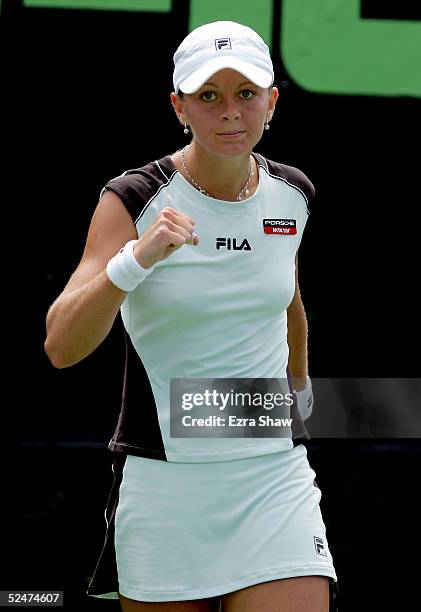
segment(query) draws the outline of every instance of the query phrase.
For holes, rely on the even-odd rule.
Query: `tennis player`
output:
[[[296,168],[265,158],[254,150],[273,119],[278,95],[268,47],[255,31],[236,22],[222,21],[199,26],[182,41],[174,56],[174,88],[170,100],[189,143],[180,150],[110,180],[102,190],[90,226],[82,258],[64,290],[48,311],[45,349],[54,367],[69,367],[92,353],[108,334],[119,311],[123,320],[127,347],[121,414],[108,447],[113,453],[113,483],[107,505],[105,542],[86,594],[97,597],[119,599],[123,611],[207,611],[223,609],[228,612],[328,612],[330,595],[338,586],[320,507],[321,493],[307,458],[305,417],[309,416],[312,394],[307,369],[307,325],[297,280],[297,253],[314,197],[314,187],[305,174]],[[215,436],[216,426],[205,436],[171,436],[172,393],[197,386],[203,378],[214,386],[212,398],[219,397],[221,380],[287,380],[293,398],[290,406],[291,426],[278,436]]]

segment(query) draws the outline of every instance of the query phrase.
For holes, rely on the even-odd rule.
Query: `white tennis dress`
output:
[[[108,447],[113,453],[114,480],[105,512],[107,525],[104,546],[86,594],[97,597],[118,598],[118,593],[142,601],[173,601],[213,597],[265,581],[304,575],[323,575],[337,581],[319,504],[321,495],[303,441],[309,437],[295,403],[291,407],[292,427],[280,437],[172,437],[170,430],[171,381],[175,379],[267,379],[288,380],[287,310],[295,291],[295,259],[314,196],[314,186],[300,170],[268,160],[254,152],[259,169],[259,185],[254,195],[241,203],[213,199],[199,192],[176,170],[169,156],[110,180],[104,188],[119,194],[141,236],[166,205],[194,217],[200,245],[186,245],[155,266],[153,272],[125,299],[121,307],[127,346],[122,408],[116,429]]]

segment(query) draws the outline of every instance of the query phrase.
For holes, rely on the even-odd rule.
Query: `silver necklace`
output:
[[[185,172],[188,177],[193,184],[200,192],[209,197],[213,197],[197,183],[194,179],[190,174],[186,166],[185,159],[185,152],[186,146],[181,151],[182,164]],[[249,163],[249,171],[247,181],[243,188],[241,189],[236,198],[236,201],[241,201],[244,191],[247,196],[249,193],[248,187],[252,176],[254,175],[251,156],[250,158]]]

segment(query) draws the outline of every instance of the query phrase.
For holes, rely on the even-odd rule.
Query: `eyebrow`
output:
[[[215,84],[211,82],[207,82],[203,84],[201,88],[209,85],[214,87],[217,88],[219,87]],[[240,87],[244,85],[251,85],[256,86],[250,81],[246,81],[248,82],[243,82],[238,85],[238,87]]]

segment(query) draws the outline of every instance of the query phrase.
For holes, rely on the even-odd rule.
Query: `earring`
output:
[[[266,131],[270,129],[269,123],[267,118],[264,128]]]
[[[186,123],[183,125],[185,126],[183,132],[184,130],[184,134],[189,134],[189,128],[188,128]]]

